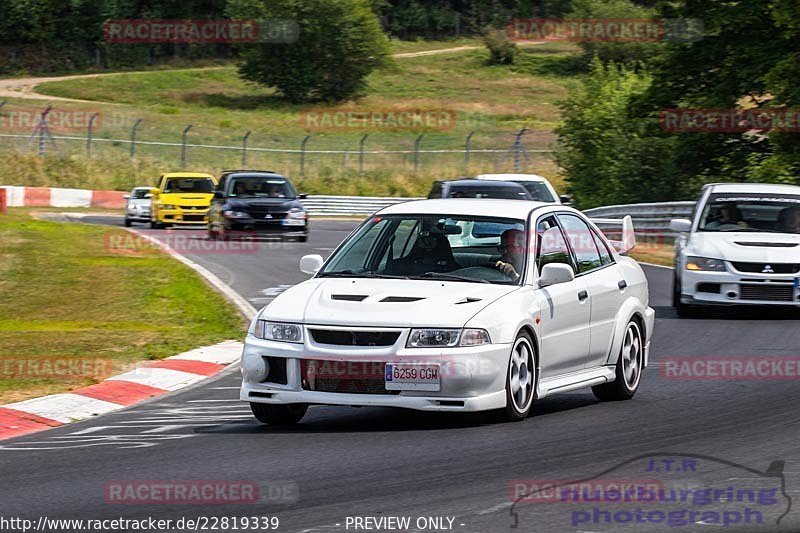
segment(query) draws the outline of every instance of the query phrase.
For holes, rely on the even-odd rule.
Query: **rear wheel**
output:
[[[636,320],[631,320],[627,325],[624,335],[622,345],[615,372],[616,378],[614,382],[592,387],[593,394],[600,400],[607,401],[627,400],[633,398],[638,388],[644,363],[644,343],[639,324]]]
[[[265,424],[280,426],[294,425],[300,421],[306,413],[308,408],[308,404],[290,404],[280,405],[256,403],[250,402],[251,410],[256,419]]]
[[[506,406],[502,412],[502,417],[507,421],[522,421],[529,415],[533,404],[536,387],[536,370],[533,343],[527,332],[520,332],[513,345],[509,361],[506,384]]]
[[[303,235],[299,237],[298,238],[298,242],[307,242],[308,240],[308,235]]]
[[[150,228],[153,229],[161,229],[163,226],[156,220],[151,220],[150,224]]]
[[[126,216],[124,219],[124,226],[127,227],[131,227],[131,220]]]

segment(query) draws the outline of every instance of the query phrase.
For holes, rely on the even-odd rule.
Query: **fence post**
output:
[[[421,134],[415,139],[414,156],[414,173],[417,173],[419,169],[419,165],[420,145],[421,141],[425,134]]]
[[[248,130],[243,137],[242,144],[242,163],[241,165],[244,170],[247,166],[247,145],[248,139],[252,132]]]
[[[305,161],[306,145],[308,141],[311,137],[311,135],[306,135],[301,142],[300,153],[300,176],[305,176]]]
[[[131,130],[130,151],[130,156],[132,159],[135,155],[136,137],[137,130],[141,123],[142,123],[143,119],[139,118],[134,123]]]
[[[522,146],[521,139],[527,130],[527,128],[522,128],[516,135],[514,145],[514,168],[515,172],[520,172],[520,158],[523,151]]]
[[[90,116],[87,128],[87,157],[91,157],[94,121],[96,120],[100,113],[95,113]]]
[[[48,105],[45,110],[41,114],[40,121],[37,127],[39,135],[38,138],[38,151],[41,158],[45,158],[45,141],[49,132],[49,127],[48,127],[46,118],[52,109],[52,106]]]
[[[471,140],[476,131],[472,131],[466,136],[465,142],[465,146],[464,165],[465,171],[467,173],[470,159]]]
[[[363,173],[364,153],[364,148],[365,142],[368,137],[368,134],[364,134],[361,138],[359,142],[359,155],[358,170],[359,174]]]
[[[184,169],[186,165],[186,152],[187,136],[189,131],[193,125],[189,124],[182,132],[181,155],[181,168]]]

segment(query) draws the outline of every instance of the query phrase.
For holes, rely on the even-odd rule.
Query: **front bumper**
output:
[[[298,222],[289,222],[285,219],[281,220],[259,221],[252,219],[227,219],[225,228],[229,231],[239,231],[263,235],[273,235],[302,236],[308,234],[308,225],[306,221],[301,224]]]
[[[740,273],[728,270],[724,272],[692,271],[684,269],[681,273],[681,302],[685,304],[720,305],[775,305],[793,307],[800,306],[800,290],[796,276],[780,274]]]
[[[306,335],[304,345],[258,339],[251,335],[247,336],[242,357],[242,370],[243,378],[240,397],[243,401],[274,404],[307,403],[307,404],[396,407],[428,411],[480,411],[501,408],[506,405],[505,380],[511,344],[493,344],[475,347],[461,347],[445,349],[421,349],[405,348],[408,332],[406,328],[392,347],[319,345]],[[386,363],[420,363],[440,365],[440,391],[405,390],[401,391],[372,391],[368,393],[340,392],[309,390],[302,360],[312,360],[338,362],[342,373],[358,372],[362,365],[382,365]],[[285,379],[267,380],[273,378],[264,375],[260,362],[264,357],[285,359]]]
[[[208,214],[209,208],[200,208],[189,210],[181,209],[165,210],[161,209],[157,211],[158,222],[170,224],[185,224],[189,225],[194,224],[203,224],[208,222]]]

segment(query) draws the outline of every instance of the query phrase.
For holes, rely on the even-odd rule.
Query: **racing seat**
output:
[[[437,232],[421,232],[407,256],[388,262],[385,270],[386,274],[416,276],[431,272],[448,272],[462,268],[455,260],[450,243],[444,234]]]

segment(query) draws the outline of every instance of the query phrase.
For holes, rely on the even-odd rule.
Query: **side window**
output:
[[[227,175],[223,175],[220,179],[216,189],[219,191],[225,191],[225,187],[227,179]]]
[[[600,253],[602,265],[610,264],[614,262],[613,257],[610,252],[607,246],[601,237],[594,231],[592,232],[595,243]]]
[[[563,235],[554,217],[549,217],[540,221],[537,226],[537,265],[540,273],[545,264],[556,263],[561,263],[573,266],[572,263],[570,253]]]
[[[595,238],[593,233],[585,222],[576,216],[569,214],[558,214],[558,220],[562,225],[568,240],[577,260],[578,273],[587,272],[599,268],[603,264],[597,247],[595,242]]]

